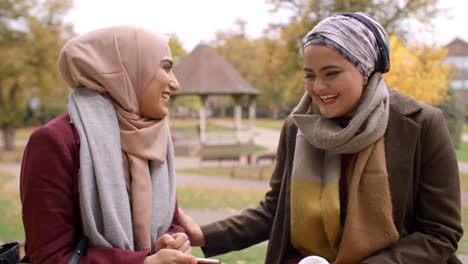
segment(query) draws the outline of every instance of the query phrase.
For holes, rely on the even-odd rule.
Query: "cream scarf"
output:
[[[293,119],[298,128],[292,174],[291,201],[291,242],[304,255],[319,255],[337,264],[351,264],[356,263],[394,242],[398,239],[398,234],[393,223],[392,210],[385,159],[384,135],[387,126],[389,114],[389,93],[381,74],[376,72],[372,77],[365,89],[359,106],[347,127],[343,128],[333,120],[321,116],[318,109],[313,103],[309,95],[305,94],[293,114]],[[347,214],[343,230],[340,221],[339,180],[341,174],[341,154],[358,153],[346,174],[349,178]]]

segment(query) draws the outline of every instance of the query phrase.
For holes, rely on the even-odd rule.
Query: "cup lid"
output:
[[[304,258],[297,264],[329,264],[329,262],[325,259],[321,257],[317,256],[309,256]]]

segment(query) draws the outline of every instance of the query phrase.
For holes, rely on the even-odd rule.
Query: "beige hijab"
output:
[[[154,76],[167,49],[169,49],[169,37],[142,28],[131,26],[115,26],[94,31],[72,39],[63,49],[59,61],[59,67],[62,77],[72,88],[84,86],[109,95],[114,105],[119,123],[125,173],[132,206],[132,214],[135,244],[135,251],[150,250],[151,244],[152,188],[148,161],[153,160],[161,163],[165,162],[167,147],[167,119],[153,120],[142,116],[140,107],[143,90],[150,82]]]

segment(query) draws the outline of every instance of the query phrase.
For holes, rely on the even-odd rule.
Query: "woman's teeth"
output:
[[[338,93],[334,93],[336,94],[321,95],[318,97],[320,97],[322,101],[327,102],[329,102],[336,98],[338,95]]]

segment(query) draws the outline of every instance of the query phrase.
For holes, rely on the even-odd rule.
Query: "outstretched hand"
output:
[[[185,229],[189,239],[192,246],[205,246],[205,239],[200,227],[191,217],[187,215],[179,208],[178,209],[177,219],[183,228]]]

